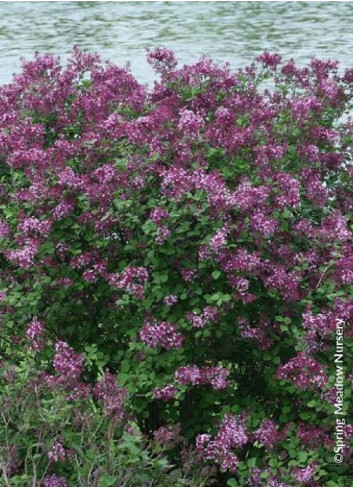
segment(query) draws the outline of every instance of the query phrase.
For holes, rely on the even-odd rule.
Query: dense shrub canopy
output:
[[[107,418],[135,420],[143,434],[163,439],[183,436],[184,444],[196,447],[197,456],[219,469],[218,480],[235,485],[350,485],[352,424],[353,249],[352,124],[348,116],[353,94],[353,69],[339,76],[336,62],[315,60],[300,68],[292,61],[281,63],[280,55],[265,53],[250,67],[236,72],[203,58],[195,64],[179,67],[173,53],[159,47],[148,52],[148,59],[159,77],[151,89],[139,84],[127,69],[100,62],[99,58],[75,50],[65,69],[56,57],[37,55],[10,84],[0,87],[0,263],[2,394],[6,396],[31,356],[41,381],[33,384],[65,393],[69,407],[91,396]],[[338,322],[344,329],[345,448],[343,464],[334,464],[336,381],[335,353]],[[59,448],[54,472],[69,477]],[[58,444],[74,450],[64,430]],[[171,454],[175,464],[181,463],[174,443]]]

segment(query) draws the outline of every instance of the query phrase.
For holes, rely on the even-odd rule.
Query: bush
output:
[[[93,396],[88,394],[83,395],[83,383],[79,393],[56,375],[46,379],[38,376],[38,365],[33,357],[28,356],[19,366],[5,372],[5,381],[2,386],[3,397],[2,410],[2,423],[0,427],[1,451],[1,483],[4,487],[15,486],[35,487],[39,486],[50,487],[75,486],[81,487],[142,486],[180,486],[191,485],[194,475],[188,470],[175,469],[166,455],[171,443],[163,433],[156,433],[154,440],[148,440],[140,431],[134,420],[123,419],[121,397],[126,392],[116,388],[116,377],[106,373],[101,382],[95,386],[94,393],[103,400],[103,407],[95,405]],[[174,428],[169,430],[175,440],[178,431]],[[175,443],[182,443],[183,439],[179,436]]]
[[[352,123],[348,116],[352,100],[353,69],[339,75],[336,62],[315,60],[300,68],[292,60],[283,64],[277,54],[263,53],[251,67],[234,72],[207,59],[180,68],[172,52],[159,48],[148,51],[148,59],[160,78],[150,90],[138,83],[128,71],[75,50],[64,70],[57,58],[37,55],[10,84],[0,88],[0,170],[1,348],[3,359],[3,401],[26,413],[24,427],[15,428],[10,415],[5,415],[1,432],[3,481],[11,463],[13,482],[42,483],[53,463],[60,468],[54,474],[77,484],[95,485],[93,472],[87,472],[93,452],[99,454],[94,466],[102,484],[138,485],[152,479],[154,484],[210,484],[217,466],[217,483],[233,485],[349,485],[353,430],[352,419],[353,252],[352,245]],[[334,444],[342,415],[335,413],[340,395],[335,358],[342,329],[344,336],[344,418],[342,463],[334,463]],[[90,448],[84,449],[73,421],[78,403],[82,412],[93,417],[82,439]],[[139,437],[167,442],[168,457],[151,454]],[[32,357],[34,363],[28,396],[16,380]],[[72,459],[51,460],[49,442],[71,450]],[[122,435],[129,418],[135,420],[134,436]],[[124,468],[130,458],[141,464],[140,473]],[[41,410],[34,412],[39,391]],[[51,434],[44,443],[42,429]]]

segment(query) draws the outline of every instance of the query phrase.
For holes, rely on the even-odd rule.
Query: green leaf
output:
[[[235,478],[232,478],[227,481],[227,485],[231,487],[237,487],[238,485],[238,483]]]
[[[111,487],[115,486],[117,481],[117,477],[112,475],[104,474],[99,477],[99,486],[102,487]]]

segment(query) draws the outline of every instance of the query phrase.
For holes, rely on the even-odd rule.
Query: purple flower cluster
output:
[[[279,64],[281,61],[281,57],[279,54],[273,53],[269,53],[267,51],[257,57],[256,60],[260,62],[266,67],[276,69]]]
[[[211,435],[198,435],[196,441],[196,447],[201,453],[204,459],[209,460],[213,460],[220,465],[222,470],[234,473],[236,472],[239,461],[238,457],[233,453],[233,449],[240,448],[249,442],[249,437],[246,426],[246,420],[242,415],[234,416],[230,414],[226,414],[216,437],[212,440]]]
[[[229,386],[229,382],[226,378],[229,376],[230,372],[228,368],[219,366],[215,367],[199,367],[195,365],[179,367],[175,373],[175,380],[180,384],[185,385],[189,384],[196,385],[211,384],[214,390],[219,390],[224,389]]]
[[[313,478],[317,469],[317,463],[314,463],[314,462],[309,465],[303,469],[297,468],[299,467],[294,467],[292,470],[292,475],[296,481],[303,485],[308,486],[313,483]]]
[[[302,390],[306,390],[314,388],[321,389],[327,384],[328,378],[322,365],[312,358],[305,352],[300,352],[286,364],[279,367],[276,376],[277,378],[291,382]]]
[[[35,319],[33,319],[30,324],[30,325],[26,331],[26,335],[30,340],[34,340],[35,339],[39,336],[43,336],[44,329],[43,324]]]
[[[159,399],[164,401],[168,401],[175,398],[175,396],[179,391],[179,389],[171,384],[156,388],[153,391],[153,396],[155,399]]]
[[[167,228],[169,227],[163,226],[159,226],[157,229],[156,239],[155,240],[157,244],[161,245],[169,238],[171,234],[170,229]]]
[[[347,226],[348,224],[348,219],[344,216],[339,213],[340,212],[335,212],[330,216],[323,220],[321,230],[322,235],[326,240],[331,239],[345,242],[351,239],[352,235]]]
[[[53,365],[57,374],[59,378],[59,381],[63,383],[77,380],[81,374],[83,370],[83,358],[82,354],[76,353],[66,342],[60,341],[55,344],[55,354],[53,360]]]
[[[277,225],[275,220],[271,217],[266,216],[265,212],[260,211],[256,211],[256,212],[252,214],[250,218],[251,222],[251,227],[253,231],[258,232],[266,238],[274,234],[276,230]]]
[[[278,430],[273,420],[267,419],[261,423],[260,427],[253,433],[254,438],[260,443],[263,444],[267,448],[272,449],[278,440],[279,436]]]
[[[227,235],[227,231],[226,230],[222,228],[214,235],[210,241],[209,245],[211,250],[215,252],[219,251],[221,248],[225,247],[227,241],[226,239]]]
[[[334,331],[335,331],[337,319],[338,318],[337,313],[333,311],[323,310],[320,314],[315,315],[309,310],[303,314],[303,326],[306,331],[305,339],[308,346],[311,352],[315,352],[320,350],[321,345],[324,339]]]
[[[192,323],[195,328],[203,328],[205,327],[207,323],[211,323],[217,321],[218,317],[218,311],[217,307],[213,306],[206,306],[203,310],[201,314],[194,313],[189,311],[186,315],[187,320]]]
[[[3,221],[0,221],[0,239],[4,239],[9,236],[10,232],[10,229],[7,223]]]
[[[101,381],[96,384],[93,390],[94,396],[98,399],[103,400],[103,407],[106,414],[107,415],[117,420],[121,420],[124,415],[124,405],[127,395],[127,389],[118,387],[116,375],[106,372],[103,377]]]
[[[264,272],[264,277],[263,281],[266,286],[269,290],[278,290],[282,297],[287,301],[297,301],[301,298],[300,293],[299,284],[300,286],[300,277],[296,271],[292,271],[288,272],[284,266],[280,264],[278,265],[272,265],[266,264],[263,266]]]
[[[267,336],[266,331],[268,328],[268,324],[266,320],[261,320],[259,325],[255,328],[251,328],[249,321],[244,318],[239,318],[238,321],[239,329],[240,333],[243,338],[256,340],[260,346],[264,350],[269,349],[273,343],[273,340]]]
[[[18,229],[24,235],[38,234],[43,236],[47,236],[49,234],[52,224],[50,220],[41,221],[37,218],[29,217],[31,218],[26,218],[22,221],[19,222]]]
[[[31,348],[36,351],[40,351],[44,346],[45,342],[43,338],[44,332],[44,328],[43,324],[36,319],[34,318],[31,322],[29,326],[26,331],[26,337],[30,340],[30,344]]]
[[[108,278],[109,283],[114,287],[118,289],[124,289],[135,296],[140,299],[144,299],[145,289],[145,285],[149,278],[149,275],[147,269],[143,267],[127,267],[122,274],[111,274]]]
[[[166,350],[177,349],[181,348],[184,340],[183,334],[177,332],[176,326],[170,323],[166,322],[159,322],[151,321],[146,323],[143,327],[140,332],[140,338],[144,343],[150,347],[154,348],[159,347],[165,348]]]
[[[249,291],[250,284],[249,280],[243,277],[237,276],[229,275],[228,279],[230,286],[235,289],[234,297],[239,300],[244,304],[249,304],[255,300],[257,296]]]
[[[192,139],[199,139],[199,134],[200,130],[204,127],[204,120],[202,116],[198,114],[196,114],[192,111],[187,109],[182,109],[180,112],[180,116],[178,126],[178,128],[183,134]]]
[[[163,220],[169,217],[169,212],[165,209],[158,207],[154,209],[153,209],[150,214],[150,219],[154,222],[159,225]]]
[[[165,305],[170,306],[171,306],[178,302],[178,297],[176,295],[172,294],[167,296],[166,296],[163,301]]]
[[[197,271],[192,269],[184,268],[181,270],[181,274],[183,278],[186,282],[192,282],[197,276]]]
[[[178,424],[171,426],[162,426],[157,430],[153,432],[154,438],[156,442],[169,448],[172,448],[184,439],[181,435],[181,426]]]
[[[50,389],[54,389],[58,388],[62,389],[68,393],[67,399],[68,401],[81,398],[86,398],[91,390],[90,385],[84,382],[80,382],[79,378],[83,370],[83,355],[75,352],[66,342],[60,341],[55,344],[55,354],[53,360],[54,369],[56,374],[52,375],[42,374],[43,379]]]
[[[157,244],[163,244],[170,235],[171,234],[170,229],[166,226],[161,224],[163,220],[168,218],[170,216],[168,211],[162,208],[158,207],[152,210],[150,214],[150,219],[155,223],[158,225],[157,230],[157,232],[155,240]]]
[[[28,269],[32,266],[34,262],[34,258],[35,258],[38,252],[39,244],[38,239],[33,238],[26,239],[22,248],[15,250],[8,250],[4,253],[11,262],[15,264],[24,269]]]
[[[298,426],[297,431],[297,436],[301,443],[311,448],[315,448],[322,445],[329,448],[333,445],[333,441],[327,433],[328,429],[326,426],[318,427],[311,425],[305,424],[301,422]]]
[[[60,441],[56,441],[48,452],[48,457],[50,461],[55,462],[64,462],[66,457],[66,451],[64,447]]]
[[[278,186],[278,194],[275,199],[275,201],[279,209],[291,208],[295,208],[300,206],[300,183],[297,179],[286,173],[280,172],[276,176],[276,182]]]
[[[68,487],[68,484],[66,478],[53,474],[45,477],[43,480],[42,486],[45,487]]]
[[[177,61],[174,52],[166,48],[162,47],[156,47],[158,48],[148,49],[147,60],[152,66],[156,72],[165,75],[175,68],[177,65]]]

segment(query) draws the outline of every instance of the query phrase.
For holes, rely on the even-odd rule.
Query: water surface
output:
[[[194,2],[190,1],[156,2],[14,2],[0,2],[0,83],[9,81],[13,72],[19,71],[19,56],[30,57],[35,51],[59,54],[65,59],[74,44],[86,51],[100,52],[103,58],[122,64],[131,61],[132,70],[141,82],[152,82],[152,72],[146,63],[144,50],[147,46],[164,45],[174,49],[182,62],[194,61],[203,54],[221,61],[230,61],[233,67],[243,66],[248,63],[259,53],[264,50],[278,51],[286,58],[294,57],[302,63],[311,57],[334,58],[339,60],[343,67],[353,66],[353,1],[316,2]]]

